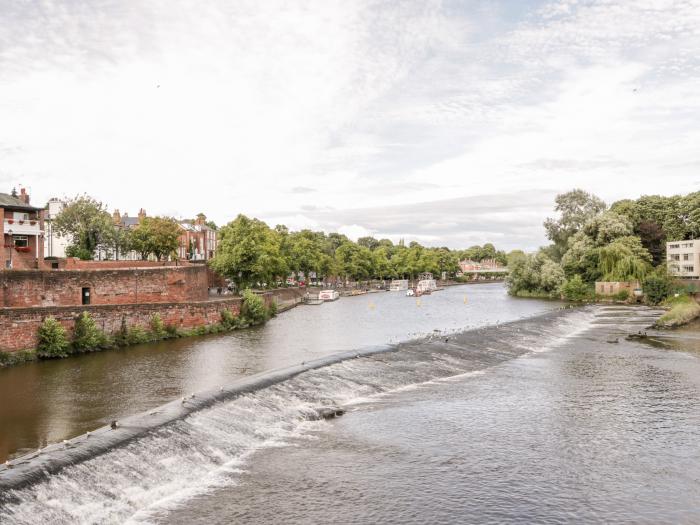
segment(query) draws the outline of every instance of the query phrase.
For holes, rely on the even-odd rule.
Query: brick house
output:
[[[3,246],[0,252],[0,269],[39,269],[44,267],[44,215],[42,209],[30,205],[30,198],[23,187],[18,196],[0,193],[0,231],[3,241]]]
[[[182,232],[179,239],[178,258],[194,261],[203,261],[208,260],[214,257],[217,249],[217,231],[206,224],[206,216],[200,213],[194,221],[185,220],[179,222]]]

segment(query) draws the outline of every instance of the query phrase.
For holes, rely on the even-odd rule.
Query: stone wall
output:
[[[191,328],[219,323],[221,319],[221,311],[225,309],[236,315],[240,313],[241,298],[231,298],[213,301],[194,302],[186,304],[179,303],[103,305],[63,307],[23,308],[8,308],[0,309],[0,351],[12,351],[34,349],[37,343],[37,333],[40,325],[46,317],[53,316],[62,323],[70,336],[73,330],[75,320],[83,311],[87,311],[96,322],[98,327],[107,333],[114,334],[121,328],[123,318],[129,328],[137,326],[149,329],[151,316],[158,313],[165,324],[182,328]],[[264,297],[268,303],[272,297]]]
[[[26,271],[0,271],[0,307],[31,307],[76,306],[82,305],[83,289],[89,289],[90,305],[102,305],[193,302],[206,300],[208,296],[208,279],[206,266],[192,266],[179,267],[135,268],[102,270]]]

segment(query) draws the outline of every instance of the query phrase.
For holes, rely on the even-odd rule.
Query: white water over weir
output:
[[[592,309],[583,308],[556,311],[528,319],[449,335],[436,335],[426,339],[344,353],[282,369],[253,376],[213,391],[202,392],[120,421],[116,430],[105,427],[91,433],[14,460],[10,468],[0,467],[0,522],[8,524],[148,521],[150,512],[175,507],[192,497],[222,486],[236,485],[242,464],[259,448],[278,445],[300,432],[304,422],[317,419],[325,407],[342,406],[354,400],[433,380],[485,369],[527,353],[541,351],[556,346],[589,326],[593,316]]]

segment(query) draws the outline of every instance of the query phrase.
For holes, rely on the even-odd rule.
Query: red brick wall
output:
[[[61,271],[0,271],[0,307],[29,307],[74,306],[82,304],[82,287],[90,288],[91,305],[113,305],[117,304],[193,302],[206,300],[208,296],[206,267],[202,266],[175,267],[132,269]]]
[[[115,261],[111,260],[99,261],[86,261],[75,258],[67,258],[63,259],[59,259],[59,269],[64,270],[101,270],[114,269],[137,268],[158,268],[167,267],[190,266],[189,261],[144,261],[140,260],[136,261],[122,260]]]
[[[68,307],[22,308],[0,309],[0,351],[15,351],[36,348],[38,329],[44,319],[51,315],[61,322],[70,334],[72,332],[75,320],[81,312],[88,311],[101,329],[108,333],[114,334],[121,328],[122,318],[126,319],[127,327],[140,326],[148,329],[152,314],[158,313],[166,325],[173,325],[182,328],[190,328],[215,324],[221,321],[221,310],[226,309],[237,315],[240,311],[241,298],[234,298],[217,301],[195,302],[188,304],[174,304],[107,305],[93,306]]]

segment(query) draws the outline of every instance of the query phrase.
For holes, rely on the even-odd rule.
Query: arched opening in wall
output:
[[[90,304],[91,296],[91,291],[90,287],[82,287],[82,295],[81,293],[82,301],[82,305],[88,305]]]

